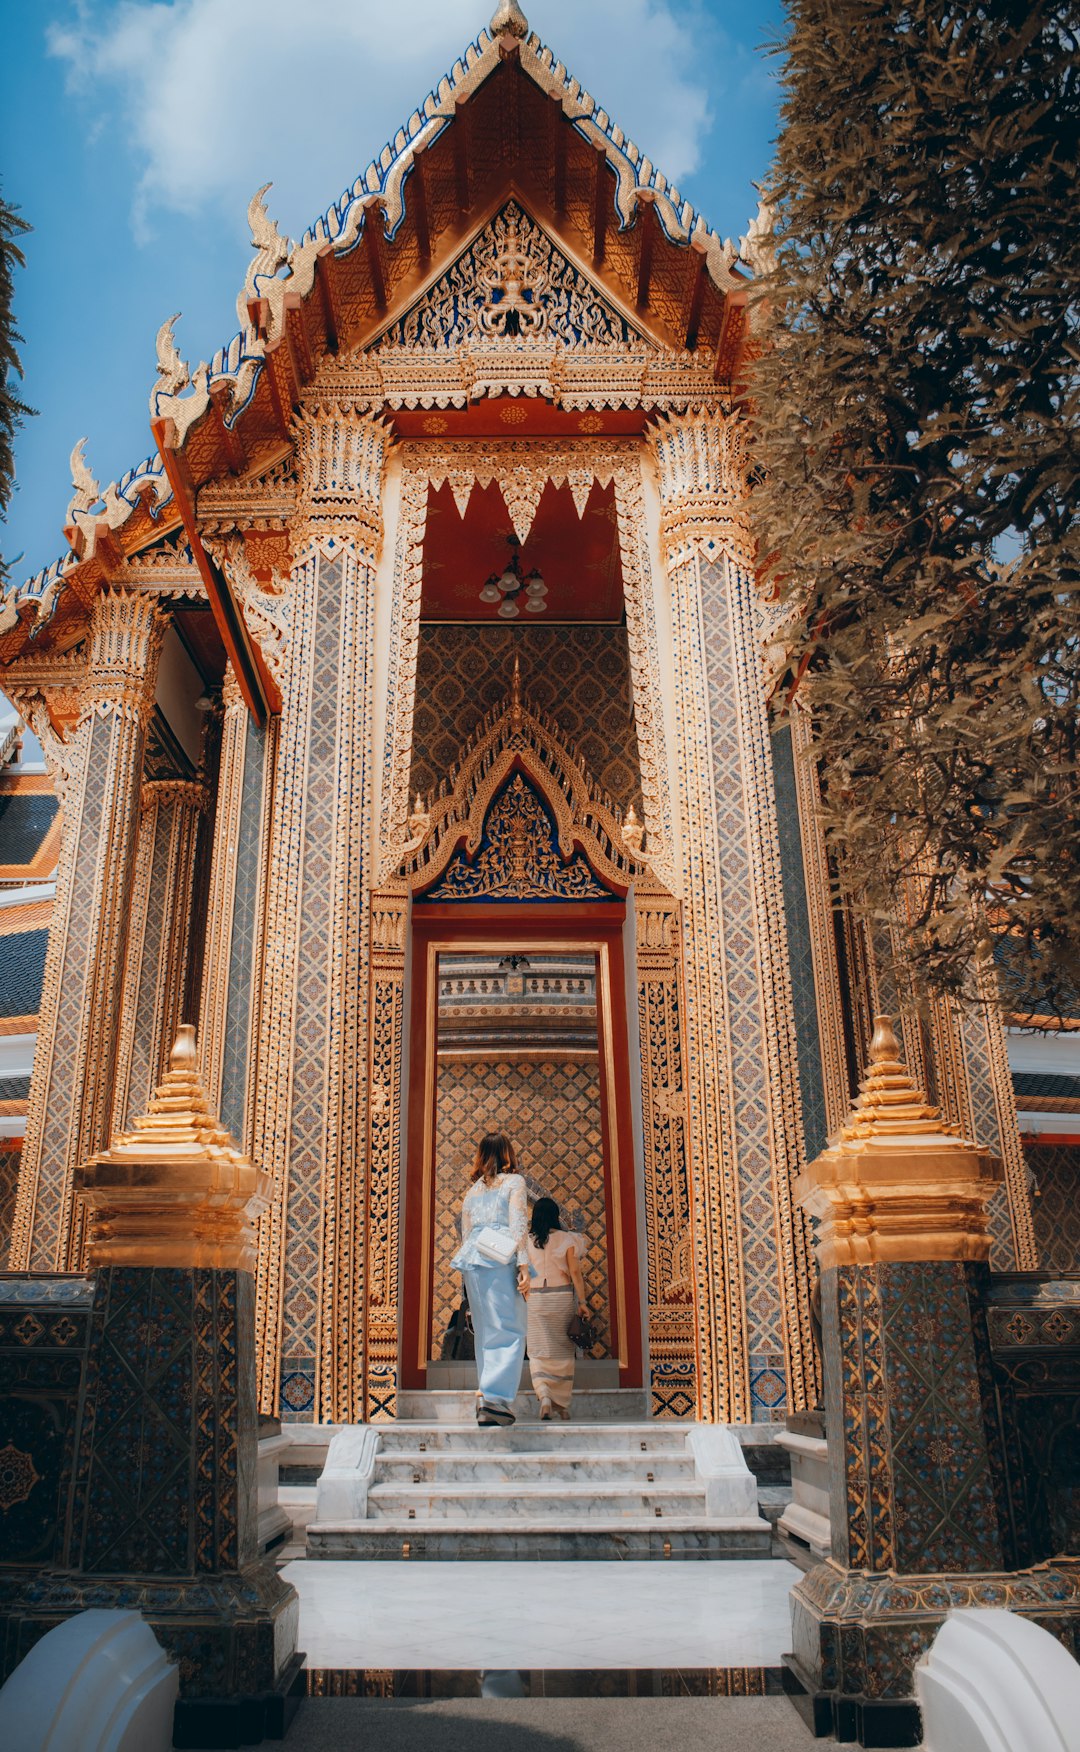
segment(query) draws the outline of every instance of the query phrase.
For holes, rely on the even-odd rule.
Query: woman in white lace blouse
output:
[[[475,1337],[479,1382],[476,1412],[478,1423],[485,1426],[514,1424],[513,1406],[519,1387],[525,1349],[527,1296],[531,1276],[527,1250],[527,1199],[524,1179],[518,1172],[513,1146],[504,1134],[493,1132],[480,1139],[472,1171],[472,1184],[463,1201],[461,1228],[462,1244],[450,1264],[463,1273]]]

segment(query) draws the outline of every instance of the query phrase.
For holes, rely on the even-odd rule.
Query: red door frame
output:
[[[595,903],[452,904],[415,902],[411,914],[412,965],[403,1256],[402,1387],[412,1389],[425,1387],[432,1308],[435,1087],[436,958],[440,950],[499,948],[500,953],[545,949],[594,950],[598,958],[597,1009],[606,1218],[608,1227],[612,1350],[619,1363],[620,1386],[637,1387],[644,1382],[631,1070],[627,1021],[628,996],[624,950],[625,901]]]

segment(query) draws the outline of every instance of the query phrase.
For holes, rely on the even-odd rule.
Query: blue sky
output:
[[[193,365],[231,337],[237,327],[235,303],[250,253],[245,207],[255,188],[272,178],[269,211],[294,238],[360,172],[485,23],[494,0],[4,0],[2,0],[0,0],[0,181],[35,230],[24,242],[28,268],[16,278],[16,317],[23,334],[24,398],[40,411],[18,436],[16,492],[0,546],[19,578],[61,554],[72,445],[85,433],[87,461],[103,486],[150,452],[147,398],[155,370],[154,337],[161,320],[178,310],[177,344]],[[758,50],[780,28],[780,0],[522,0],[532,27],[720,232],[737,239],[757,205],[752,185],[766,170],[776,129],[775,67]]]

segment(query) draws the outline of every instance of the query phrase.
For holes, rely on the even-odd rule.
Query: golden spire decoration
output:
[[[253,1269],[255,1258],[255,1219],[267,1208],[271,1177],[244,1154],[211,1110],[199,1076],[194,1027],[182,1025],[170,1055],[169,1070],[156,1089],[146,1114],[135,1119],[132,1131],[120,1135],[76,1172],[76,1186],[89,1212],[88,1260],[91,1266],[116,1265]]]
[[[527,19],[515,0],[501,0],[489,24],[490,35],[508,53],[529,35],[529,27]]]
[[[873,1137],[931,1135],[960,1136],[957,1128],[940,1122],[940,1110],[929,1103],[924,1092],[918,1088],[900,1057],[900,1046],[889,1015],[877,1015],[870,1047],[870,1068],[862,1082],[852,1112],[841,1128],[840,1137],[845,1140]]]
[[[795,1199],[817,1222],[815,1245],[822,1270],[842,1265],[935,1260],[986,1260],[990,1245],[986,1207],[1003,1174],[1000,1161],[939,1117],[904,1065],[890,1016],[876,1016],[868,1069],[852,1111],[834,1139],[795,1182]]]

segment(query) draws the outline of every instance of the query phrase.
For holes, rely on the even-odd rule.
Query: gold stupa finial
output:
[[[492,38],[497,41],[504,50],[509,51],[515,47],[528,36],[529,28],[527,19],[515,0],[501,0],[490,21],[489,30]]]
[[[522,701],[520,655],[515,653],[512,671],[510,694],[511,707],[516,711],[521,711]]]
[[[88,1258],[91,1266],[128,1265],[253,1269],[255,1254],[255,1220],[268,1206],[270,1177],[243,1153],[213,1113],[199,1075],[195,1028],[182,1024],[170,1054],[168,1070],[151,1099],[146,1114],[134,1119],[132,1131],[120,1135],[76,1171],[76,1186],[88,1210]]]
[[[907,1136],[931,1133],[948,1136],[959,1136],[957,1128],[941,1122],[939,1109],[928,1102],[926,1095],[915,1083],[901,1057],[901,1048],[889,1015],[879,1014],[874,1017],[874,1030],[870,1047],[870,1065],[850,1114],[841,1129],[841,1138],[850,1139],[903,1134]]]
[[[169,1064],[169,1071],[194,1074],[197,1064],[197,1055],[196,1038],[194,1026],[189,1024],[181,1024],[176,1039],[170,1053]]]
[[[851,1112],[838,1133],[795,1182],[795,1201],[817,1220],[815,1247],[822,1271],[835,1266],[939,1260],[965,1261],[986,1260],[990,1250],[987,1205],[1003,1175],[1000,1162],[977,1143],[963,1137],[958,1128],[944,1122],[905,1066],[890,1016],[875,1015],[869,1067]]]

